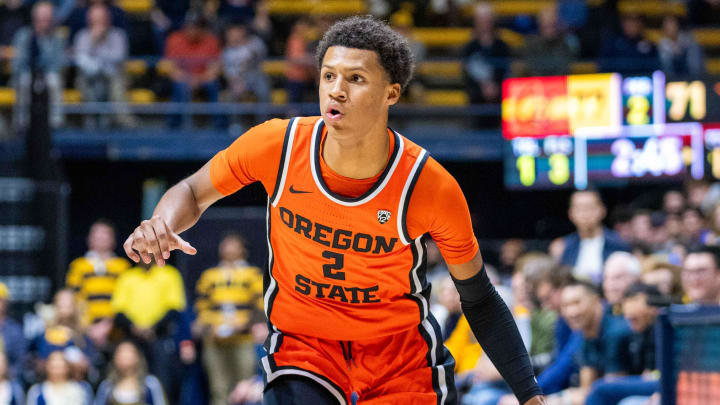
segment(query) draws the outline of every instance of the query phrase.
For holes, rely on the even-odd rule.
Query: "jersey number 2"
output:
[[[344,267],[344,255],[342,254],[329,251],[325,250],[327,251],[323,251],[322,256],[327,259],[332,259],[335,261],[333,263],[323,264],[323,271],[324,277],[337,280],[345,280],[345,272],[337,271]]]

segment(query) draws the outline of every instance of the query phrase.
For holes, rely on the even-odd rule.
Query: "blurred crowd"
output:
[[[492,281],[512,311],[537,373],[540,386],[547,395],[549,404],[604,405],[642,405],[659,404],[659,374],[655,353],[655,324],[660,308],[673,304],[720,306],[720,185],[691,180],[683,190],[668,190],[656,204],[639,201],[628,206],[615,206],[606,219],[607,209],[598,190],[576,191],[570,196],[567,215],[577,231],[548,242],[545,249],[528,249],[525,241],[516,239],[505,241],[502,245],[496,263],[485,262]],[[457,385],[462,393],[461,405],[509,405],[517,402],[474,338],[461,312],[458,296],[436,252],[429,260],[439,293],[434,311],[444,329],[445,343],[456,358]]]
[[[146,69],[125,66],[130,59],[148,61],[151,68],[141,76],[139,87],[147,88],[162,99],[181,103],[197,100],[210,102],[235,101],[273,102],[273,88],[285,89],[283,102],[315,101],[316,70],[313,55],[317,40],[338,16],[315,14],[281,18],[269,14],[267,0],[156,0],[151,11],[141,18],[118,7],[113,0],[3,0],[0,5],[0,58],[11,58],[11,75],[1,78],[16,90],[15,127],[21,129],[29,124],[30,78],[39,75],[48,89],[48,98],[57,106],[61,102],[63,88],[77,88],[83,101],[128,102],[128,70]],[[463,86],[471,103],[499,103],[502,79],[512,76],[569,74],[574,61],[592,61],[600,72],[644,73],[659,69],[671,76],[697,76],[705,73],[704,52],[689,29],[720,24],[720,3],[716,0],[685,0],[687,19],[670,13],[648,26],[646,16],[618,10],[618,0],[562,0],[532,16],[524,14],[497,18],[491,2],[464,0],[367,0],[367,11],[387,20],[408,38],[418,64],[428,59],[461,61]],[[430,52],[422,41],[414,36],[414,27],[447,27],[472,26],[472,39],[462,47]],[[132,128],[139,122],[118,103],[112,115],[85,116],[82,124],[88,128],[116,126]],[[425,80],[417,76],[403,100],[423,104]],[[267,59],[284,61],[281,78],[268,77],[262,65]],[[209,121],[217,128],[226,128],[235,118],[216,113]],[[50,126],[57,127],[65,123],[60,107],[50,109]],[[174,128],[188,123],[188,118],[179,114],[168,117],[167,125]],[[649,38],[647,28],[660,28],[660,38]]]
[[[69,263],[65,286],[56,293],[51,304],[38,303],[34,312],[24,314],[21,324],[7,314],[12,292],[0,283],[0,398],[11,404],[204,404],[260,404],[262,399],[263,382],[259,362],[268,333],[263,307],[263,271],[247,262],[248,252],[243,236],[233,232],[223,235],[218,247],[219,264],[201,272],[195,286],[185,286],[181,273],[172,265],[134,264],[117,255],[114,225],[100,218],[91,226],[87,238],[88,252]],[[720,306],[720,184],[692,180],[682,189],[666,190],[661,201],[641,200],[607,210],[599,190],[574,191],[568,202],[568,218],[577,231],[548,241],[505,240],[496,251],[483,249],[487,273],[512,312],[549,404],[658,405],[659,374],[656,362],[654,328],[660,307],[676,304],[703,306]],[[431,310],[441,326],[447,347],[456,359],[456,381],[463,405],[516,405],[515,399],[475,339],[462,313],[458,294],[435,244],[428,243],[427,278],[435,285]]]

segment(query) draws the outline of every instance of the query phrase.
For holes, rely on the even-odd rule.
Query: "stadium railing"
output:
[[[716,405],[720,403],[720,306],[677,305],[668,307],[658,318],[657,349],[658,367],[661,373],[661,389],[662,405]]]

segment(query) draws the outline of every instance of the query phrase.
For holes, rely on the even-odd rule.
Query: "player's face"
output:
[[[390,84],[388,76],[379,62],[377,53],[373,51],[337,46],[332,46],[327,50],[322,62],[319,89],[320,108],[323,119],[328,127],[337,130],[355,130],[371,127],[379,117],[386,117],[388,107],[397,102],[400,94],[400,84]]]

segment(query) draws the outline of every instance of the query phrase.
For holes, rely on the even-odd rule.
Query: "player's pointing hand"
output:
[[[151,219],[142,221],[141,223],[127,239],[123,245],[126,255],[137,264],[142,259],[143,263],[150,264],[153,255],[157,264],[161,266],[165,266],[165,260],[169,258],[172,250],[178,249],[188,254],[193,255],[197,253],[196,249],[169,228],[163,219],[159,216],[155,215]]]

